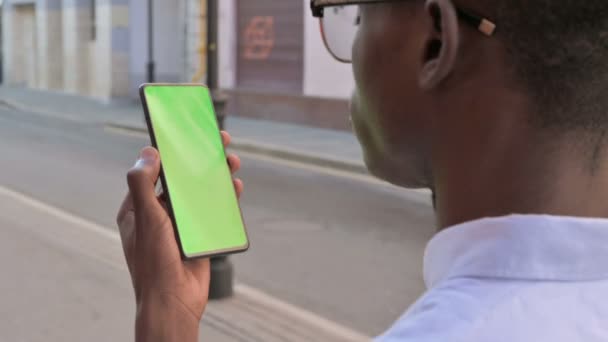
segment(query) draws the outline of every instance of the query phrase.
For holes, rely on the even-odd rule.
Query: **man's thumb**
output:
[[[160,158],[157,150],[151,147],[146,147],[141,151],[140,156],[134,166],[130,170],[127,175],[127,180],[131,196],[132,196],[134,209],[137,211],[150,204],[155,203],[156,199],[155,184],[158,178],[160,170]]]

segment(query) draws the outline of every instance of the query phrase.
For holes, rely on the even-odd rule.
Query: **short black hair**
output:
[[[584,130],[604,134],[608,126],[608,0],[481,0],[484,2],[489,1],[495,10],[495,20],[498,26],[496,38],[503,41],[509,53],[509,60],[513,65],[517,77],[527,89],[537,107],[532,122],[542,128],[555,128],[561,130]]]

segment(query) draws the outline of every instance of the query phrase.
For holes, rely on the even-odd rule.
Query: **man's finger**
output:
[[[242,180],[238,179],[234,179],[233,182],[238,199],[239,198],[240,198],[242,194],[244,189],[244,185],[242,181]]]
[[[237,172],[238,172],[241,167],[241,161],[239,157],[237,155],[233,154],[229,154],[227,158],[231,173],[233,174]]]
[[[221,131],[221,135],[224,147],[226,147],[230,144],[231,140],[231,137],[229,133],[225,131]]]
[[[141,151],[139,159],[134,166],[128,173],[127,178],[130,193],[132,197],[134,210],[138,211],[157,203],[157,200],[155,190],[155,184],[158,178],[160,170],[160,160],[157,150],[151,147],[146,147]]]

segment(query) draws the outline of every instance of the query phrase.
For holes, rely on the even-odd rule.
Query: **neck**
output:
[[[515,214],[541,214],[583,217],[608,217],[608,176],[608,154],[605,148],[597,149],[602,141],[593,142],[575,135],[558,137],[549,133],[539,134],[525,125],[513,125],[507,129],[483,131],[480,140],[474,141],[465,139],[465,146],[447,143],[436,160],[442,160],[433,168],[438,171],[435,176],[436,207],[439,225],[441,229],[461,223],[487,217],[494,217]]]

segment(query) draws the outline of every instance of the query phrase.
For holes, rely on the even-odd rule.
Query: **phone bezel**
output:
[[[173,225],[174,233],[180,252],[182,259],[192,259],[216,257],[245,252],[249,249],[250,243],[248,231],[242,213],[242,209],[238,200],[238,196],[235,189],[233,189],[237,198],[237,204],[246,239],[246,244],[242,246],[200,253],[192,255],[188,255],[184,252],[171,200],[170,192],[162,165],[162,160],[161,158],[160,179],[167,202],[167,209]],[[209,88],[201,84],[179,83],[145,83],[139,86],[139,93],[143,108],[146,123],[152,146],[157,149],[161,154],[160,149],[157,143],[145,93],[145,88],[150,87],[162,86],[165,87],[169,86],[174,87],[198,87],[205,88],[211,97]],[[218,128],[220,123],[217,120],[217,115],[214,115]],[[222,140],[219,129],[217,129],[219,140]],[[227,158],[226,152],[224,147],[224,154]],[[215,107],[213,109],[215,114]]]

